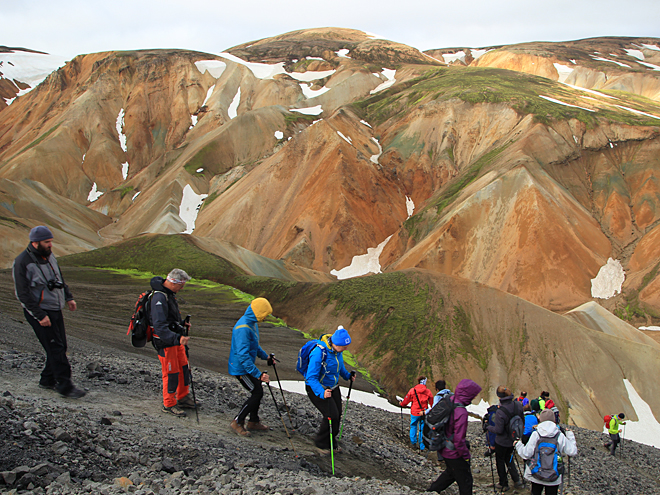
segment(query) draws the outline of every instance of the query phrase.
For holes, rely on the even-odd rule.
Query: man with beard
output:
[[[12,268],[16,296],[22,305],[26,319],[33,328],[38,339],[46,352],[46,363],[39,382],[41,388],[55,390],[65,397],[77,399],[84,396],[87,392],[74,386],[71,380],[71,367],[66,355],[67,345],[62,310],[66,304],[71,311],[75,311],[77,306],[70,291],[63,278],[55,257],[52,253],[53,233],[45,226],[37,226],[30,231],[29,238],[30,242],[26,249],[15,259]]]

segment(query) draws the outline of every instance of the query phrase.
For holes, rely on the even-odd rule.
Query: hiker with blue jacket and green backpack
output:
[[[348,372],[344,366],[343,353],[351,343],[351,338],[348,332],[340,325],[333,334],[322,335],[319,340],[308,342],[300,351],[297,370],[305,375],[306,392],[311,401],[323,416],[319,430],[314,440],[316,447],[327,452],[332,446],[336,451],[340,450],[336,438],[339,432],[342,404],[339,386],[339,377],[351,381],[355,381],[355,372]],[[332,425],[332,434],[330,430],[330,421]]]
[[[548,408],[540,412],[539,419],[540,423],[532,433],[526,445],[520,441],[516,442],[515,447],[519,456],[527,461],[525,470],[524,478],[532,483],[531,495],[541,495],[545,488],[545,495],[557,495],[559,489],[563,482],[563,466],[565,456],[577,456],[577,448],[574,433],[570,431],[562,432],[555,422],[554,412]]]

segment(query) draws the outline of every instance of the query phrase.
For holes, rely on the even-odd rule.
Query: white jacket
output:
[[[546,421],[539,424],[531,435],[527,444],[525,445],[521,442],[517,442],[515,447],[518,454],[522,459],[529,460],[533,458],[540,436],[547,437],[554,437],[560,429],[553,421]],[[573,431],[567,431],[565,436],[561,431],[557,440],[559,454],[563,456],[576,456],[578,451]],[[524,478],[527,480],[537,484],[553,486],[562,484],[562,475],[559,476],[557,480],[550,482],[543,481],[533,477],[528,463],[526,463]]]

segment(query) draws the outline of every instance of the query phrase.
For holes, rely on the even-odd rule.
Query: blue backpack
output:
[[[550,482],[557,480],[559,476],[563,474],[564,470],[563,462],[558,450],[558,443],[559,431],[554,437],[544,437],[540,436],[533,457],[530,462],[530,470],[533,477],[541,481]]]
[[[323,362],[325,362],[327,351],[326,347],[322,343],[320,339],[317,339],[306,342],[302,347],[299,352],[297,361],[296,370],[300,373],[305,377],[309,364],[309,358],[312,351],[317,346],[321,348],[322,352],[322,358]]]

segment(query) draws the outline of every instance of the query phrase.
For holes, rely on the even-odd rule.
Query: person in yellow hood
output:
[[[265,431],[269,428],[260,422],[258,411],[263,394],[262,382],[269,383],[269,374],[265,371],[260,371],[254,363],[257,357],[263,360],[268,360],[268,354],[260,347],[258,322],[263,321],[272,313],[272,308],[268,300],[264,298],[257,298],[252,301],[242,317],[237,321],[232,331],[232,339],[228,367],[229,374],[236,377],[243,387],[250,392],[250,396],[230,425],[235,432],[242,436],[250,436],[249,430],[260,431]],[[249,414],[246,430],[245,420]]]

